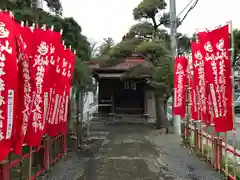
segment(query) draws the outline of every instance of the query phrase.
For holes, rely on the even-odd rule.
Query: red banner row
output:
[[[186,102],[187,94],[186,89],[188,85],[190,89],[191,115],[192,120],[201,120],[208,126],[213,124],[216,132],[225,132],[233,129],[233,111],[232,86],[233,88],[232,79],[230,49],[230,45],[229,24],[211,31],[197,33],[198,37],[197,42],[191,42],[192,58],[192,62],[185,57],[176,57],[175,62],[174,77],[174,104],[173,113],[182,117],[185,117],[186,109]]]
[[[0,161],[6,158],[12,148],[16,154],[22,154],[22,146],[24,142],[29,146],[40,146],[43,135],[46,133],[50,136],[55,136],[61,133],[66,133],[67,129],[67,121],[70,90],[75,60],[75,54],[69,49],[61,44],[61,34],[48,29],[32,28],[18,24],[9,12],[0,12]]]

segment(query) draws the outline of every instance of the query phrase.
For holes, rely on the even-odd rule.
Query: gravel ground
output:
[[[91,130],[91,137],[94,143],[90,145],[90,149],[82,153],[70,153],[65,160],[59,162],[47,176],[41,178],[44,180],[123,180],[219,180],[224,179],[220,174],[211,169],[211,167],[202,162],[194,155],[189,155],[188,150],[181,146],[180,145],[180,139],[176,136],[171,134],[169,135],[160,134],[160,132],[153,129],[153,127],[142,125],[133,124],[123,125],[105,125],[101,123],[93,123]]]
[[[159,133],[153,132],[149,134],[146,137],[151,143],[155,144],[156,148],[158,151],[160,155],[162,163],[173,173],[176,180],[221,180],[225,178],[220,174],[212,169],[211,165],[207,164],[199,159],[196,155],[195,153],[189,153],[188,149],[187,149],[180,145],[180,137],[177,136],[173,134],[160,135]]]

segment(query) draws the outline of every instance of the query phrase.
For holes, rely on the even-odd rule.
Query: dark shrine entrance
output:
[[[114,93],[114,112],[117,114],[144,114],[144,84],[140,82],[135,80],[136,81],[132,80],[133,81],[125,80],[127,81],[122,81],[121,80],[119,89],[117,89]]]
[[[99,99],[98,116],[109,116],[109,114],[122,115],[142,115],[146,113],[146,103],[145,99],[146,85],[146,81],[144,76],[140,77],[132,77],[130,78],[125,76],[125,72],[129,69],[141,63],[141,64],[146,63],[144,59],[137,57],[127,58],[123,63],[118,64],[117,66],[105,68],[100,67],[96,62],[89,62],[89,66],[93,68],[94,72],[94,76],[97,80],[99,85]]]

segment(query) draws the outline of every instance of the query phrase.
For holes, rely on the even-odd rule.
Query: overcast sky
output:
[[[64,12],[64,16],[69,17],[73,17],[80,25],[82,28],[84,36],[85,35],[90,39],[98,42],[107,37],[112,37],[116,42],[120,41],[122,37],[135,22],[134,21],[132,15],[132,11],[142,0],[61,0],[63,6]],[[195,8],[188,16],[181,27],[179,29],[180,32],[187,34],[191,34],[197,29],[207,27],[215,26],[226,22],[232,19],[234,28],[240,28],[240,21],[239,14],[240,0],[199,0],[199,2]],[[177,14],[187,5],[190,0],[176,0],[177,6]]]

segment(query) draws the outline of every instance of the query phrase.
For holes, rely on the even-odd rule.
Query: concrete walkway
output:
[[[81,180],[152,180],[218,180],[223,179],[220,174],[211,169],[211,167],[202,162],[194,155],[190,155],[186,149],[180,145],[180,139],[174,135],[162,135],[161,132],[154,130],[154,128],[146,125],[138,125],[134,124],[130,125],[124,125],[120,124],[116,125],[105,125],[102,123],[94,123],[93,121],[91,128],[91,135],[96,143],[89,149],[88,153],[73,153],[67,157],[69,159],[58,163],[49,175],[41,178],[47,180],[74,180],[72,179]]]

